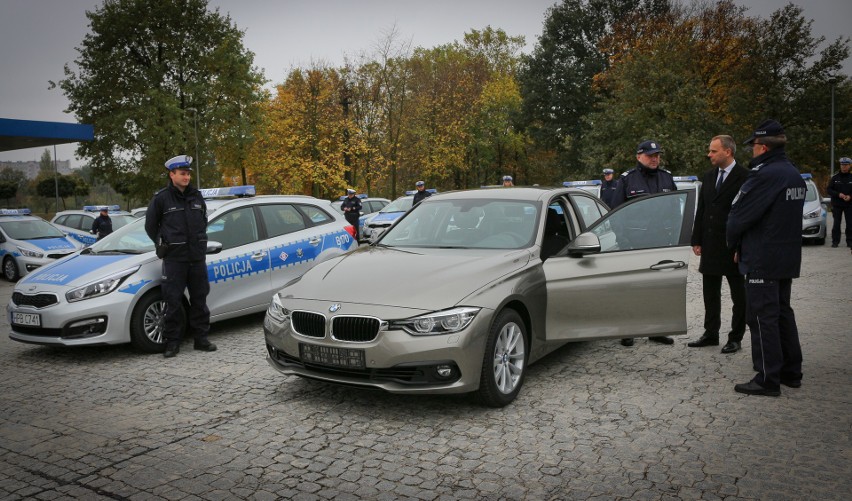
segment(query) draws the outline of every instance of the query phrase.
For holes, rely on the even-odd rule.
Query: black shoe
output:
[[[795,380],[791,380],[781,379],[781,384],[791,388],[800,388],[802,384],[802,383],[801,379]]]
[[[180,349],[180,344],[177,342],[168,342],[165,349],[164,354],[164,358],[170,358],[175,357],[179,353]]]
[[[674,340],[669,337],[665,336],[655,336],[653,337],[649,337],[649,340],[657,343],[669,345],[674,344]]]
[[[632,338],[624,338],[626,339],[621,339],[621,345],[624,346],[629,347],[634,345],[634,339]]]
[[[217,350],[216,345],[206,340],[204,341],[194,343],[194,349],[199,351],[212,352]]]
[[[777,397],[781,395],[780,389],[773,390],[765,388],[754,381],[742,384],[736,384],[734,389],[737,392],[750,395],[769,396]]]
[[[832,243],[831,246],[832,248],[836,248],[840,245],[837,243]]]
[[[730,341],[725,344],[721,350],[721,353],[726,354],[735,353],[741,349],[741,343],[733,341]]]
[[[718,336],[714,337],[709,335],[705,333],[696,341],[687,343],[687,347],[692,347],[719,346],[719,341]]]

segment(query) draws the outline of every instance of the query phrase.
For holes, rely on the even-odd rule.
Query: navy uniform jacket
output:
[[[357,226],[357,222],[359,218],[362,207],[361,200],[356,196],[351,197],[346,196],[341,204],[341,209],[349,208],[351,210],[343,212],[347,221]]]
[[[145,231],[156,245],[161,237],[169,246],[164,259],[185,262],[201,261],[205,259],[208,238],[206,233],[207,221],[207,207],[200,191],[190,184],[182,193],[169,181],[169,186],[157,192],[150,203],[146,212]]]
[[[848,173],[844,173],[840,172],[834,175],[830,180],[827,188],[827,192],[831,197],[831,204],[833,207],[842,208],[852,206],[852,201],[848,202],[839,197],[840,193],[847,195],[852,195],[852,170]]]
[[[417,204],[424,199],[429,197],[432,193],[425,190],[425,189],[422,191],[417,191],[413,196],[413,201],[412,205],[416,205]]]
[[[111,219],[109,216],[99,215],[93,222],[91,230],[93,233],[97,234],[99,239],[113,232],[113,227]]]
[[[637,166],[630,170],[622,174],[614,191],[610,207],[614,209],[625,202],[637,197],[652,194],[672,191],[676,191],[677,187],[670,172],[661,168],[656,169],[656,173],[650,173],[651,169],[645,168],[641,163],[637,162]]]
[[[734,261],[734,251],[728,248],[726,242],[726,225],[733,201],[748,176],[748,169],[736,163],[724,179],[721,189],[717,194],[715,185],[717,180],[718,168],[709,169],[702,177],[702,183],[698,199],[691,241],[691,246],[702,246],[699,269],[702,274],[730,276],[739,275],[738,266]]]
[[[615,191],[618,186],[618,180],[614,178],[610,181],[603,180],[601,186],[600,197],[603,202],[608,206],[612,208],[612,202]]]
[[[806,187],[797,168],[789,161],[783,148],[777,148],[755,158],[750,162],[751,172],[734,201],[727,223],[727,245],[739,251],[739,271],[750,278],[783,279],[797,278],[800,273],[802,248],[801,223]]]

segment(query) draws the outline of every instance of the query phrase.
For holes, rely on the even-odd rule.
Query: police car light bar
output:
[[[803,173],[802,172],[801,177],[803,180],[812,179],[812,177],[813,177],[811,173]]]
[[[674,181],[679,182],[694,181],[698,181],[698,176],[692,175],[690,176],[675,176],[673,177]]]
[[[106,209],[111,212],[120,211],[120,205],[113,205],[109,206],[105,205],[92,205],[90,206],[84,206],[82,210],[92,212],[96,212],[101,210]]]
[[[589,180],[585,181],[569,181],[563,182],[563,186],[568,187],[580,186],[584,186],[601,185],[603,181],[599,180]]]
[[[22,208],[20,209],[0,209],[0,215],[31,215],[31,210],[27,208]]]
[[[222,197],[241,197],[256,196],[255,185],[246,185],[244,186],[218,187],[216,188],[201,189],[202,197],[206,199]]]
[[[356,198],[363,199],[369,198],[368,194],[358,194],[357,193]],[[348,196],[344,195],[345,196],[340,196],[338,200],[342,201],[348,198]]]

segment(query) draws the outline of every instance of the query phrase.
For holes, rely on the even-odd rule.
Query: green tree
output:
[[[195,154],[194,120],[197,125],[199,157],[195,172],[201,171],[205,183],[218,184],[219,178],[215,153],[220,148],[229,148],[246,140],[241,114],[262,99],[262,74],[252,67],[253,54],[242,46],[243,32],[217,10],[210,13],[206,0],[185,0],[177,2],[152,2],[145,0],[105,0],[101,7],[87,14],[90,31],[83,39],[74,71],[66,64],[65,78],[57,83],[70,101],[69,109],[81,122],[95,124],[95,141],[80,143],[77,155],[89,158],[89,164],[113,186],[130,181],[129,196],[146,200],[156,188],[162,187],[163,161],[179,153]]]
[[[45,212],[48,212],[50,201],[56,197],[57,193],[65,211],[66,207],[64,198],[73,196],[76,184],[70,176],[59,175],[55,177],[50,173],[46,174],[42,173],[34,180],[35,192],[38,196],[43,197],[45,204]],[[54,211],[60,211],[58,205]]]
[[[9,204],[9,199],[16,197],[18,189],[18,184],[8,181],[4,181],[0,180],[0,199],[5,200],[5,204],[8,208]]]
[[[39,165],[39,169],[40,173],[51,173],[55,172],[56,168],[51,155],[49,149],[45,149],[42,154],[40,160]]]

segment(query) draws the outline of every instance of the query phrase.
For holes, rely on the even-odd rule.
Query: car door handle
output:
[[[650,269],[655,270],[659,270],[680,269],[686,266],[685,262],[681,261],[663,260],[651,266]]]
[[[267,255],[267,251],[260,251],[253,254],[252,253],[251,259],[256,261],[260,261],[261,260]]]
[[[321,242],[321,238],[319,237],[313,237],[309,240],[309,244],[313,245],[317,245]]]

